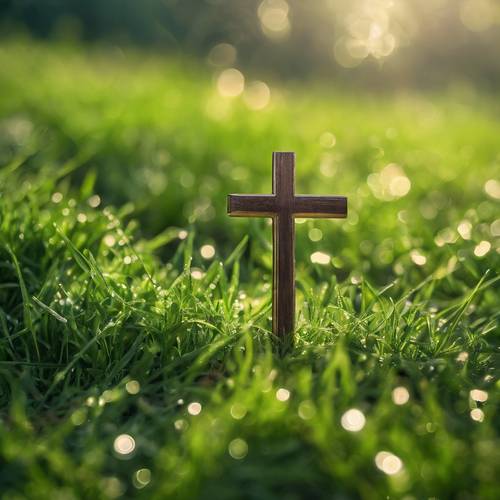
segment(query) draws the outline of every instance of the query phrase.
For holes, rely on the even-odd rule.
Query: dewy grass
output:
[[[495,104],[461,91],[440,96],[402,95],[377,101],[338,92],[273,89],[274,102],[262,112],[246,111],[240,101],[220,99],[202,70],[184,69],[179,62],[116,61],[112,54],[96,50],[83,56],[77,49],[7,41],[0,53],[0,129],[0,489],[5,498],[230,498],[497,498],[500,472],[499,399],[498,188],[493,175],[498,164],[498,125],[493,119]],[[349,195],[352,211],[345,223],[309,221],[297,225],[298,322],[294,348],[280,357],[270,337],[270,228],[263,222],[226,220],[225,195],[232,191],[269,191],[271,150],[293,148],[298,150],[297,189],[301,192],[341,192]],[[211,244],[216,256],[204,259],[199,249]],[[310,257],[317,251],[323,255],[313,263]]]

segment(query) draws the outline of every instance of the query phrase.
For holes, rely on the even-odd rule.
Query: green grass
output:
[[[197,64],[131,52],[4,41],[0,49],[0,488],[4,498],[294,498],[498,498],[500,466],[499,403],[499,238],[498,185],[491,181],[500,171],[498,99],[458,86],[434,95],[405,92],[378,96],[330,88],[325,84],[289,87],[271,83],[272,103],[262,111],[248,110],[243,100],[218,98],[211,75]],[[281,357],[270,338],[270,230],[265,221],[227,218],[224,199],[229,192],[269,192],[272,150],[297,150],[297,192],[347,194],[351,210],[347,221],[308,221],[297,226],[297,275],[298,315],[295,347]],[[360,432],[349,432],[341,424],[343,414],[356,407],[367,419]],[[318,250],[333,257],[328,265],[312,264],[309,256]],[[393,389],[404,387],[410,395],[407,404],[395,405]],[[215,259],[203,260],[199,251],[203,243],[215,246]],[[380,470],[374,460],[382,450],[394,454]],[[120,454],[115,446],[130,444],[129,434],[136,444],[132,453]],[[336,135],[335,147],[326,145],[325,131]]]

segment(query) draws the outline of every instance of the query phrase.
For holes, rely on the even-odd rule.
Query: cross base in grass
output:
[[[273,231],[273,333],[281,339],[293,336],[295,309],[295,256],[294,241],[295,237],[294,218],[345,218],[347,214],[347,198],[339,196],[327,196],[295,195],[295,152],[273,152],[273,179],[272,194],[268,195],[248,194],[232,194],[228,196],[228,215],[239,217],[272,217]]]

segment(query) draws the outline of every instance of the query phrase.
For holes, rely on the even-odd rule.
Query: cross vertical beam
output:
[[[273,300],[272,304],[273,310],[273,331],[278,337],[283,338],[294,331],[295,305],[295,230],[292,209],[294,196],[295,166],[295,153],[280,153],[274,152],[273,157],[273,193],[276,197],[277,205],[277,212],[273,218]]]
[[[273,157],[273,193],[269,195],[250,195],[232,194],[228,196],[228,214],[237,217],[271,217],[273,225],[273,333],[283,340],[287,339],[291,340],[293,335],[295,312],[295,280],[294,217],[324,218],[345,218],[347,214],[347,198],[338,196],[321,196],[295,195],[294,171],[295,167],[295,154],[291,152],[274,152]]]

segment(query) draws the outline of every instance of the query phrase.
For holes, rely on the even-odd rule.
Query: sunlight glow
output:
[[[399,43],[391,27],[391,13],[393,5],[392,1],[378,0],[361,0],[345,19],[345,35],[338,39],[334,47],[334,57],[339,64],[347,68],[355,67],[370,55],[377,60],[391,55]]]

